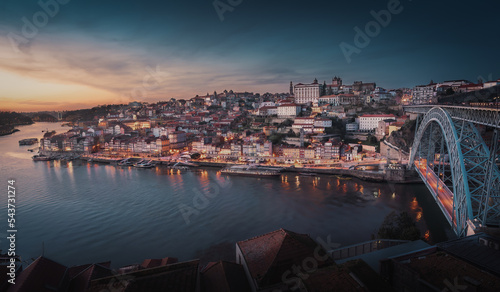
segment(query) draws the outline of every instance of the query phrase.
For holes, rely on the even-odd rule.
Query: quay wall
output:
[[[298,173],[311,173],[335,175],[354,177],[368,181],[399,183],[421,183],[421,181],[417,174],[414,170],[398,169],[387,169],[383,171],[371,171],[353,170],[337,168],[326,168],[322,169],[318,168],[307,168],[285,167],[283,171],[285,172]],[[225,167],[233,164],[209,162],[194,162],[203,167]],[[269,168],[283,168],[281,167],[265,166]]]
[[[355,170],[336,168],[314,168],[292,167],[266,166],[268,168],[281,168],[284,172],[295,173],[310,173],[345,176],[358,178],[362,180],[378,182],[401,183],[421,183],[421,181],[415,170],[399,169],[386,169],[383,171],[371,171]],[[211,167],[222,168],[236,164],[232,163],[214,162],[198,161],[194,161],[192,162],[200,167]],[[93,158],[93,162],[97,162],[115,164],[122,159],[112,158]],[[167,161],[156,159],[151,159],[158,165],[168,165],[174,163],[174,162]],[[87,157],[80,158],[87,161],[88,157]]]

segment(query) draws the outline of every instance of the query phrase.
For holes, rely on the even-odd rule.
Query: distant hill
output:
[[[14,112],[0,112],[0,126],[5,126],[7,125],[11,126],[22,125],[28,125],[33,124],[33,120],[31,118],[21,114]]]
[[[63,120],[72,122],[79,121],[89,121],[93,120],[97,116],[105,116],[109,113],[113,111],[119,110],[123,105],[103,105],[105,106],[100,106],[89,109],[84,109],[68,111],[65,111],[62,116]]]
[[[57,118],[49,114],[43,113],[37,113],[32,116],[32,120],[35,122],[57,122],[58,120]]]
[[[33,121],[28,117],[18,113],[12,112],[0,112],[0,136],[7,135],[8,135],[20,130],[15,129],[14,126],[19,125],[26,125],[33,124]]]

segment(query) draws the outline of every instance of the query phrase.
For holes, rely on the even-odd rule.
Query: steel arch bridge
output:
[[[440,208],[458,236],[464,236],[474,233],[475,228],[490,226],[500,227],[500,172],[496,164],[497,156],[500,125],[500,115],[498,109],[490,109],[449,106],[407,106],[404,111],[412,113],[423,114],[422,118],[417,118],[417,128],[409,162],[410,166],[415,168],[435,199]],[[479,132],[477,125],[482,125],[494,128],[490,147],[488,147]]]

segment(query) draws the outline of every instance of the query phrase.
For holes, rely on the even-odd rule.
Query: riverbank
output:
[[[20,130],[13,127],[14,126],[7,125],[3,125],[5,126],[0,126],[0,136],[4,136],[13,134],[14,133],[20,131]]]
[[[325,174],[323,175],[335,175],[349,177],[354,177],[362,180],[376,182],[399,183],[423,183],[414,170],[400,169],[386,169],[382,171],[372,171],[354,170],[342,168],[318,168],[314,167],[270,166],[266,165],[267,168],[282,168],[283,172],[296,173]],[[230,163],[195,161],[196,164],[202,167],[214,167],[223,168],[234,164]]]
[[[310,174],[333,175],[345,177],[354,177],[365,181],[387,183],[405,184],[422,183],[422,181],[414,170],[409,170],[404,167],[396,168],[394,169],[390,168],[378,171],[361,170],[357,170],[342,168],[320,167],[300,167],[280,165],[279,166],[267,165],[262,165],[267,168],[282,169],[283,172],[288,173],[303,173]],[[198,167],[223,168],[236,165],[246,165],[241,163],[218,162],[202,161],[191,161],[186,164],[194,164]],[[110,164],[116,164],[124,158],[109,157],[90,155],[82,155],[80,159],[87,161]],[[178,161],[162,157],[156,158],[148,158],[148,160],[152,160],[153,163],[160,166],[169,166],[176,163]]]
[[[329,175],[303,176],[298,173],[286,172],[279,178],[259,178],[221,175],[218,170],[224,166],[191,168],[195,171],[171,171],[164,164],[151,169],[138,169],[131,167],[118,167],[113,164],[78,161],[33,162],[26,147],[19,147],[18,141],[25,138],[38,137],[47,129],[64,132],[60,124],[38,123],[20,128],[21,132],[1,138],[0,164],[8,177],[16,180],[16,191],[21,198],[30,198],[19,202],[25,224],[17,231],[22,239],[16,249],[23,258],[39,257],[42,241],[53,251],[50,255],[55,261],[73,265],[110,260],[115,268],[142,261],[147,258],[177,257],[180,261],[198,258],[216,261],[226,246],[233,248],[235,242],[281,228],[288,229],[326,239],[330,236],[334,242],[345,246],[369,240],[372,233],[379,228],[385,217],[394,210],[409,212],[412,217],[420,219],[417,223],[423,235],[430,234],[430,241],[439,242],[447,239],[447,234],[452,232],[440,209],[424,184],[394,184],[369,182],[356,179],[344,179]]]

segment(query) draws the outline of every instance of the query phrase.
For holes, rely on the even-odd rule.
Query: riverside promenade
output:
[[[413,170],[409,170],[403,165],[399,164],[388,167],[384,164],[363,164],[359,163],[357,168],[363,168],[364,165],[367,168],[376,168],[376,170],[356,169],[341,167],[327,167],[323,166],[315,167],[298,167],[291,165],[275,165],[261,164],[267,168],[281,169],[285,173],[294,173],[332,175],[347,177],[354,177],[366,181],[396,183],[421,183],[417,173]],[[236,162],[217,162],[198,160],[184,160],[172,157],[151,157],[147,159],[160,166],[168,166],[176,163],[185,164],[190,166],[201,167],[222,168],[234,165],[244,165],[248,163]],[[109,157],[101,155],[82,155],[81,159],[87,161],[112,164],[116,164],[124,158],[122,157]]]

